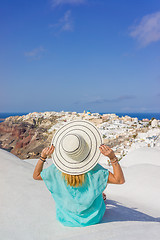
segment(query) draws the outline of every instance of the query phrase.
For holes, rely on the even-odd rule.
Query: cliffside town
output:
[[[120,117],[115,114],[105,114],[101,115],[97,113],[87,113],[65,112],[46,112],[40,113],[36,112],[30,113],[26,115],[20,116],[14,116],[6,118],[5,121],[0,123],[0,147],[9,151],[22,159],[32,158],[38,158],[43,148],[50,145],[53,136],[57,129],[67,122],[73,120],[86,120],[90,121],[95,124],[101,133],[103,138],[103,142],[112,148],[115,152],[117,157],[120,159],[130,151],[133,149],[145,146],[150,147],[156,147],[160,148],[160,120],[152,119],[153,120],[144,119],[141,121],[136,118],[132,118],[128,116]]]

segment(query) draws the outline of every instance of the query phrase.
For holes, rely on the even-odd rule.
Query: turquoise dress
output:
[[[82,186],[76,187],[72,187],[66,183],[65,179],[62,177],[62,173],[58,170],[54,164],[47,168],[42,170],[41,176],[45,184],[52,195],[55,201],[56,205],[56,219],[65,226],[74,227],[82,227],[99,223],[104,215],[106,208],[103,198],[102,193],[105,189],[107,184],[109,172],[108,169],[103,168],[99,163],[91,170],[85,174],[85,181]]]

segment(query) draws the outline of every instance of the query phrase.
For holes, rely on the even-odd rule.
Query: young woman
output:
[[[102,194],[108,183],[117,184],[123,184],[125,181],[121,167],[117,158],[111,148],[103,144],[97,145],[101,140],[99,136],[98,131],[95,127],[89,123],[84,122],[72,123],[66,126],[59,131],[52,142],[55,144],[50,147],[44,148],[42,151],[41,156],[34,170],[33,177],[36,180],[43,180],[55,201],[56,205],[56,219],[65,226],[76,227],[82,227],[99,223],[103,216],[106,209],[104,201],[105,195]],[[112,173],[97,163],[100,153],[110,158],[110,162],[113,168],[113,173]],[[43,165],[49,155],[53,154],[53,164],[49,167],[43,170]]]

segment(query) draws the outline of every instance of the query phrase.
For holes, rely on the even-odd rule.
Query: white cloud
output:
[[[75,5],[83,4],[87,1],[85,0],[51,0],[51,3],[52,7],[55,7],[66,4]]]
[[[140,23],[136,25],[131,27],[131,29],[130,36],[134,38],[139,42],[141,47],[144,47],[148,45],[153,42],[156,42],[160,40],[160,11],[158,12],[144,16],[141,20]]]
[[[27,57],[29,57],[35,59],[40,59],[42,55],[42,53],[46,50],[41,46],[39,47],[34,49],[28,52],[26,52],[23,54]]]
[[[73,22],[71,16],[71,10],[67,10],[69,11],[66,11],[63,17],[59,19],[57,23],[55,24],[50,24],[50,26],[48,27],[54,28],[59,30],[59,32],[68,31],[73,31]]]

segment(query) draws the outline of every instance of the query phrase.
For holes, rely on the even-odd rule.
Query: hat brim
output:
[[[52,143],[55,147],[52,157],[53,162],[60,171],[71,175],[79,175],[87,172],[91,170],[97,163],[100,156],[100,152],[99,147],[102,143],[102,137],[98,130],[93,124],[88,121],[82,120],[78,120],[80,121],[72,121],[68,123],[67,123],[58,130],[53,137],[52,142]],[[64,156],[63,152],[61,148],[61,144],[60,144],[63,137],[67,134],[71,133],[75,132],[80,135],[84,138],[89,148],[89,152],[87,156],[79,162],[80,161],[74,161],[67,156]]]

